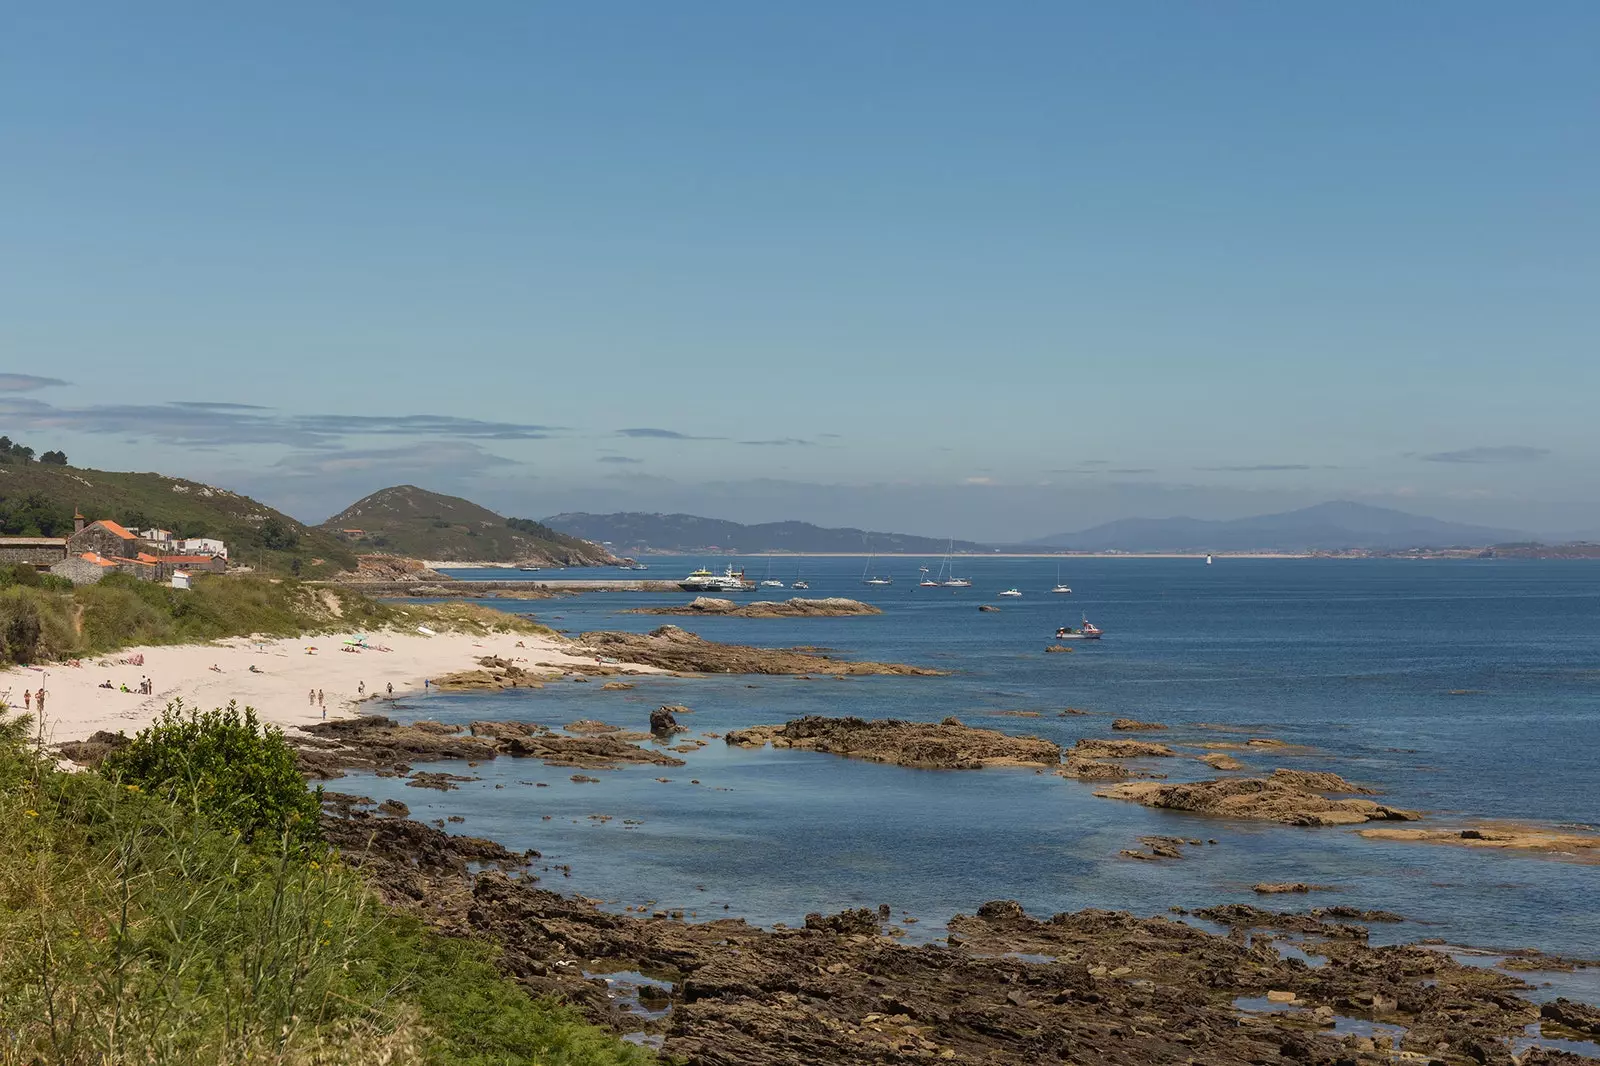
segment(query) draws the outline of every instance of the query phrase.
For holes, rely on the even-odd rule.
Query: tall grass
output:
[[[494,969],[492,947],[477,941],[441,938],[381,904],[355,873],[324,852],[311,859],[284,840],[248,843],[238,834],[221,831],[182,807],[95,774],[63,774],[26,747],[24,722],[0,717],[0,1066],[51,1062],[71,1066],[243,1064],[412,1064],[568,1063],[598,1066],[649,1061],[646,1054],[582,1023],[563,1009],[533,1000]]]

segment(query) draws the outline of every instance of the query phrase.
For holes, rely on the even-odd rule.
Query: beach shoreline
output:
[[[232,638],[212,643],[134,647],[69,663],[13,667],[0,673],[0,697],[13,712],[39,710],[24,700],[24,692],[46,691],[41,737],[47,745],[85,739],[98,730],[133,733],[154,721],[170,703],[181,699],[186,707],[210,710],[234,702],[254,709],[262,722],[291,731],[322,720],[354,716],[389,698],[391,684],[395,698],[424,690],[432,680],[457,671],[473,669],[484,656],[561,666],[593,665],[593,658],[558,638],[509,632],[483,634],[386,630],[363,632],[368,647],[342,651],[355,633],[284,638]],[[647,666],[626,666],[622,673],[658,673]],[[138,691],[145,677],[153,682],[150,695]],[[310,695],[318,691],[324,696],[320,706]]]

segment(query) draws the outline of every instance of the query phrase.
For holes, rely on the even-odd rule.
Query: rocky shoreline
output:
[[[1563,998],[1540,1006],[1523,995],[1533,987],[1516,974],[1462,964],[1428,945],[1369,947],[1363,923],[1398,919],[1387,912],[1278,912],[1234,904],[1196,913],[1231,930],[1222,936],[1175,919],[1090,909],[1039,920],[1011,901],[993,901],[948,922],[944,944],[901,945],[891,906],[806,917],[802,928],[761,929],[736,919],[690,921],[696,914],[619,915],[539,887],[531,853],[515,854],[489,840],[453,836],[417,822],[374,814],[361,799],[330,804],[323,826],[348,863],[363,870],[382,897],[451,935],[487,936],[502,946],[502,966],[533,994],[569,1001],[592,1019],[657,1044],[668,1058],[697,1066],[784,1066],[929,1062],[1030,1064],[1049,1060],[1085,1066],[1182,1063],[1364,1065],[1404,1059],[1445,1064],[1579,1063],[1597,1061],[1539,1048],[1513,1060],[1509,1042],[1529,1031],[1578,1038],[1600,1031],[1595,1009]],[[621,970],[649,975],[648,1013],[623,1010],[603,975]],[[1319,965],[1277,947],[1287,936]]]

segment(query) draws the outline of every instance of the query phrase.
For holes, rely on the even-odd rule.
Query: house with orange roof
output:
[[[139,553],[149,547],[154,547],[115,521],[108,519],[89,522],[78,514],[75,518],[75,531],[68,539],[67,549],[69,555],[80,555],[90,552],[109,558],[136,559]]]

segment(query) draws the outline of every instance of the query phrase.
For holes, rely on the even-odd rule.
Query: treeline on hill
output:
[[[33,448],[13,441],[7,436],[0,436],[0,464],[23,464],[35,461],[35,453]],[[64,452],[57,450],[45,452],[37,457],[37,461],[45,464],[65,466],[68,460]]]
[[[66,773],[30,742],[31,720],[0,711],[0,1035],[0,1064],[126,1065],[131,1063],[355,1066],[366,1063],[471,1065],[560,1063],[577,1066],[648,1063],[651,1055],[585,1023],[566,1008],[535,1000],[497,969],[492,943],[430,932],[419,920],[391,908],[321,840],[319,795],[308,790],[282,734],[232,706],[199,715],[177,706],[90,773]]]

